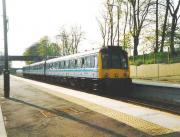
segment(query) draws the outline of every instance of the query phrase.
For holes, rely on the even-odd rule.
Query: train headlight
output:
[[[124,76],[124,77],[128,77],[128,75],[125,71]]]
[[[119,76],[118,73],[115,73],[114,76],[116,78],[120,77]]]
[[[107,78],[109,77],[108,73],[105,73],[104,77]]]

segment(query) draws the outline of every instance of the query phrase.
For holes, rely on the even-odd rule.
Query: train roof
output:
[[[120,50],[125,51],[121,48],[123,47],[117,46],[105,46],[107,47],[103,47],[98,49],[93,50],[80,53],[78,53],[70,55],[59,57],[47,60],[46,61],[48,63],[55,62],[63,60],[67,60],[67,59],[80,57],[89,55],[97,53],[105,49],[109,49],[110,48],[115,50],[118,49],[122,49]],[[45,63],[45,61],[42,61],[40,62],[34,63],[29,65],[23,66],[25,67],[39,65]]]
[[[23,66],[25,67],[38,65],[45,63],[45,61],[40,61],[42,62],[38,62],[28,65]]]
[[[52,59],[46,61],[47,63],[54,62],[62,60],[66,60],[72,58],[80,57],[93,54],[97,53],[101,50],[99,49],[95,49],[97,50],[88,51],[80,53],[78,53],[70,55],[65,56]]]
[[[46,61],[47,63],[54,62],[62,60],[66,60],[70,58],[74,58],[78,57],[82,56],[80,57],[84,56],[94,54],[99,52],[100,50],[101,49],[97,49],[95,50],[87,51],[80,53],[78,53],[70,55],[59,57],[51,59],[50,59]],[[29,65],[23,66],[25,67],[39,65],[45,63],[45,61],[40,61],[42,62],[37,62]]]

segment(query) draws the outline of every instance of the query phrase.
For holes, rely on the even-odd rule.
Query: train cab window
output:
[[[102,67],[105,69],[127,69],[128,67],[127,59],[127,55],[120,50],[112,49],[110,50],[106,50],[102,51]]]
[[[102,62],[103,60],[102,64],[103,68],[106,68],[104,69],[109,68],[109,62],[110,64],[109,59],[109,58],[107,53],[103,53],[105,54],[102,54]]]
[[[113,68],[121,68],[121,61],[120,63],[121,59],[120,56],[115,54],[113,54],[111,55],[112,61],[111,63]]]

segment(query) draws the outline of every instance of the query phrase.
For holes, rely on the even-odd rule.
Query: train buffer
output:
[[[24,137],[28,136],[37,137],[57,137],[61,136],[66,137],[122,137],[126,136],[133,137],[149,137],[153,136],[158,137],[180,137],[180,116],[178,115],[160,111],[156,109],[148,108],[125,102],[83,92],[62,87],[13,76],[11,76],[11,96],[8,100],[3,98],[2,83],[2,77],[0,77],[0,104],[1,108],[0,117],[0,129],[5,129],[6,133],[0,130],[0,136],[17,137]]]

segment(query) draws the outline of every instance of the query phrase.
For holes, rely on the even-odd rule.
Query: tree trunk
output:
[[[156,46],[154,50],[155,53],[157,53],[159,48],[158,43],[158,21],[159,23],[158,16],[158,0],[156,0]]]
[[[176,22],[175,17],[173,17],[172,22],[171,31],[170,44],[171,54],[174,55],[175,54],[174,43],[174,39],[176,26]]]
[[[165,35],[167,24],[168,8],[169,10],[168,6],[169,8],[168,1],[169,0],[166,0],[166,9],[164,22],[163,27],[162,38],[161,43],[160,52],[163,52],[164,44],[165,39]]]
[[[126,4],[126,11],[125,20],[124,33],[123,31],[124,37],[124,46],[123,44],[124,49],[128,47],[125,47],[126,35],[126,33],[127,21],[129,13],[128,12],[129,8],[128,5],[128,1]]]
[[[135,36],[133,37],[134,39],[134,56],[137,56],[138,54],[138,48],[137,50],[139,43],[139,36]]]

